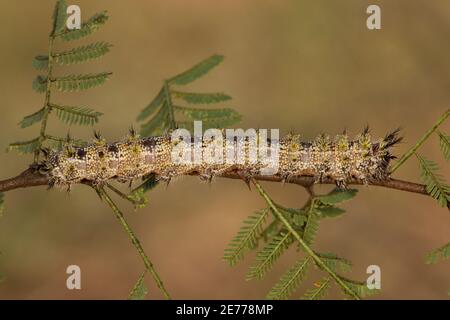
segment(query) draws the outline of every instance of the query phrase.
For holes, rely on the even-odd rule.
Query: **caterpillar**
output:
[[[50,185],[67,186],[85,181],[98,185],[111,180],[126,182],[153,174],[159,179],[167,181],[175,177],[196,173],[202,178],[210,180],[214,177],[233,172],[243,173],[247,177],[260,175],[267,163],[259,159],[252,159],[249,153],[251,145],[249,137],[229,139],[225,136],[225,130],[221,130],[219,139],[204,140],[195,146],[195,139],[191,138],[188,142],[175,139],[170,133],[160,136],[139,138],[133,131],[124,141],[108,143],[98,135],[93,143],[84,147],[76,147],[69,140],[60,151],[52,150],[44,150],[45,158],[39,165],[39,170],[50,177]],[[271,173],[287,181],[293,177],[306,176],[314,176],[316,183],[326,179],[334,181],[338,187],[345,188],[350,181],[359,181],[365,184],[375,181],[382,181],[389,178],[389,163],[394,157],[390,149],[402,139],[398,134],[398,129],[377,140],[372,140],[369,129],[365,128],[362,133],[351,139],[345,133],[332,137],[322,134],[310,142],[303,142],[298,134],[289,134],[277,141],[278,155],[277,160],[277,172]],[[180,143],[184,143],[184,147],[196,147],[203,157],[203,161],[182,163],[173,161],[174,151],[179,149]],[[209,161],[214,150],[221,150],[218,155],[224,157],[236,151],[231,150],[238,141],[243,142],[244,158],[237,162],[219,162]],[[268,147],[274,153],[275,143]],[[256,129],[257,134],[261,131]]]

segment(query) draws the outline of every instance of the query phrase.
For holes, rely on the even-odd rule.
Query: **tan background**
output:
[[[55,99],[66,104],[88,105],[106,114],[97,127],[109,139],[119,139],[135,121],[136,115],[158,91],[163,79],[180,72],[213,53],[226,55],[225,64],[190,88],[200,91],[222,90],[234,96],[232,105],[244,115],[243,127],[281,128],[284,132],[295,129],[309,139],[322,131],[334,134],[345,128],[355,134],[368,122],[377,136],[400,125],[406,141],[395,150],[401,155],[450,105],[450,21],[450,2],[444,0],[390,1],[333,0],[307,1],[202,1],[198,0],[158,1],[68,1],[81,5],[84,18],[106,8],[112,17],[105,27],[86,41],[108,41],[114,44],[112,52],[100,61],[72,67],[58,67],[58,74],[104,71],[114,71],[114,77],[103,87],[78,94],[58,94]],[[42,299],[107,298],[124,299],[144,267],[125,234],[108,209],[88,187],[77,186],[70,195],[57,190],[47,191],[43,187],[9,192],[6,196],[6,212],[0,223],[0,271],[8,277],[0,286],[0,298]],[[234,269],[220,260],[223,250],[246,216],[265,204],[255,192],[249,192],[242,182],[219,180],[210,186],[192,178],[183,178],[166,188],[160,187],[151,194],[149,206],[135,214],[127,203],[120,203],[169,290],[177,298],[263,298],[277,278],[296,260],[299,254],[293,250],[283,257],[265,280],[246,282],[243,276],[255,257],[250,255]],[[353,278],[364,280],[366,267],[371,264],[381,265],[383,293],[378,298],[426,299],[445,299],[450,283],[449,262],[431,266],[424,265],[424,254],[450,240],[450,214],[429,197],[370,187],[361,188],[359,197],[345,205],[349,213],[336,220],[323,221],[315,246],[318,250],[338,253],[354,262]],[[16,125],[22,117],[40,108],[44,98],[31,90],[31,82],[37,73],[31,66],[32,56],[46,51],[54,1],[13,1],[0,0],[1,117],[0,145],[5,148],[9,142],[37,136],[37,126],[23,130]],[[266,188],[277,201],[290,206],[301,206],[306,196],[299,187],[265,183]],[[29,156],[0,153],[0,177],[6,178],[23,170],[31,161]],[[372,33],[365,28],[365,10],[370,2],[382,5],[383,29]],[[82,267],[82,291],[70,291],[65,288],[65,269],[71,263]],[[423,147],[422,153],[439,162],[447,179],[448,172],[435,137]],[[413,159],[395,174],[404,179],[418,180],[417,162]],[[68,129],[52,117],[49,127],[51,133],[65,135]],[[73,128],[69,132],[78,137],[91,136],[92,128]],[[152,299],[161,297],[148,278]],[[321,275],[309,273],[308,286]],[[340,297],[335,289],[329,297]],[[58,43],[58,50],[67,47]]]

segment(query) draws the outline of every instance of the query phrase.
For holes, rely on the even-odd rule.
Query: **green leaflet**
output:
[[[48,62],[49,60],[47,55],[39,55],[34,57],[32,62],[32,66],[38,70],[43,70],[48,68]]]
[[[102,85],[109,77],[113,73],[102,72],[104,73],[81,75],[71,75],[58,78],[52,80],[58,90],[64,92],[71,92],[85,90]]]
[[[94,15],[86,22],[82,24],[80,29],[69,30],[65,30],[65,31],[58,34],[61,38],[61,39],[65,41],[69,41],[76,40],[89,35],[98,30],[101,26],[105,24],[109,17],[108,16],[106,11],[102,12]]]
[[[22,127],[20,128],[25,128],[30,126],[36,123],[41,121],[44,115],[46,109],[42,108],[40,110],[34,113],[23,118],[21,122],[19,122],[19,125]]]
[[[357,189],[349,189],[345,190],[336,188],[332,191],[326,195],[318,196],[317,198],[321,203],[329,205],[333,205],[344,201],[349,200],[356,196],[356,195],[358,191]]]
[[[322,206],[316,208],[317,212],[323,217],[325,217],[332,218],[337,217],[345,213],[345,210],[342,209],[337,207],[331,206]]]
[[[307,213],[304,209],[292,208],[286,208],[278,204],[276,204],[277,209],[290,221],[292,221],[294,225],[298,227],[302,227],[307,221],[308,217],[308,211]]]
[[[93,125],[99,121],[99,117],[103,114],[97,111],[84,107],[65,106],[55,105],[51,104],[52,109],[56,109],[56,113],[58,118],[65,123],[71,125],[75,124],[80,125]]]
[[[223,61],[224,57],[220,55],[214,55],[204,60],[190,69],[168,80],[169,84],[174,85],[185,85],[192,82],[197,79],[201,77],[207,73],[212,69]]]
[[[280,278],[280,279],[270,291],[267,296],[267,299],[277,300],[286,299],[295,291],[300,284],[305,278],[306,274],[311,262],[311,258],[310,257],[299,261]]]
[[[249,271],[246,276],[246,280],[257,279],[262,279],[265,274],[271,269],[275,262],[281,255],[289,246],[292,242],[292,234],[289,232],[282,232],[276,236],[271,239],[262,250],[257,253],[256,261],[259,263],[255,266],[251,267]]]
[[[305,293],[301,299],[306,300],[319,300],[323,298],[326,295],[331,284],[331,279],[328,277],[326,277],[321,280],[314,283],[314,288],[310,289]]]
[[[436,163],[430,160],[425,159],[418,154],[415,155],[419,161],[420,169],[421,173],[421,177],[426,186],[426,190],[433,198],[437,200],[439,204],[443,207],[447,206],[450,199],[450,187],[445,183],[443,178],[438,172],[438,167]]]
[[[374,295],[380,293],[381,290],[377,289],[369,289],[366,282],[362,282],[356,281],[340,276],[338,277],[354,292],[360,297],[366,297]],[[350,298],[354,298],[346,293],[348,292],[343,292]]]
[[[4,212],[4,193],[0,192],[0,217],[3,216]]]
[[[339,270],[343,272],[347,272],[351,271],[352,265],[352,264],[349,260],[342,258],[341,258],[336,255],[332,253],[317,253],[316,251],[316,255],[325,263],[325,265],[335,272]]]
[[[271,238],[280,232],[280,221],[276,219],[274,219],[269,225],[262,230],[259,238],[262,239],[266,242]]]
[[[148,104],[146,108],[142,110],[137,119],[138,121],[142,121],[143,120],[157,111],[158,107],[160,107],[164,101],[165,95],[165,91],[163,87],[159,92],[157,96]]]
[[[40,75],[38,75],[33,81],[32,86],[33,90],[34,90],[39,93],[43,93],[46,91],[47,87],[47,77]]]
[[[257,244],[258,238],[262,231],[264,223],[265,223],[270,211],[268,208],[265,208],[256,212],[245,219],[242,226],[237,234],[230,242],[227,249],[225,249],[224,255],[223,259],[228,262],[231,266],[235,265],[239,260],[241,260],[246,250],[255,248]]]
[[[233,109],[229,108],[213,109],[189,108],[189,107],[174,106],[174,110],[178,113],[187,117],[192,120],[205,120],[224,119],[228,118],[231,119],[240,119],[240,115]]]
[[[54,35],[59,32],[63,31],[65,28],[67,13],[66,15],[67,8],[67,4],[65,0],[58,0],[56,3],[53,15],[53,26],[52,35]]]
[[[313,242],[315,238],[318,228],[319,222],[319,218],[317,214],[314,210],[310,210],[308,214],[308,216],[304,229],[303,234],[303,238],[307,245],[311,245]]]
[[[129,300],[144,300],[147,294],[148,294],[148,290],[144,282],[145,278],[146,271],[144,271],[139,278],[129,295]]]
[[[40,147],[39,137],[32,140],[20,142],[11,143],[8,147],[7,151],[15,150],[16,151],[22,154],[32,153]]]
[[[176,91],[172,91],[173,96],[176,98],[181,99],[189,103],[194,104],[209,104],[222,102],[227,101],[231,99],[231,96],[227,95],[223,93],[193,93]]]
[[[146,206],[148,202],[147,197],[146,199],[145,193],[153,189],[157,186],[159,182],[157,181],[156,176],[155,174],[151,174],[150,176],[146,177],[144,177],[144,182],[140,185],[131,191],[131,193],[127,196],[135,203],[136,207],[141,208]]]
[[[442,152],[444,156],[447,161],[450,161],[450,136],[444,133],[440,132],[438,132],[439,136],[440,146]]]
[[[90,60],[99,58],[109,52],[112,45],[105,42],[97,42],[92,44],[75,48],[71,50],[65,52],[59,53],[54,55],[54,60],[58,63],[62,65],[67,65],[86,62]]]
[[[441,247],[429,253],[426,258],[426,263],[429,264],[434,264],[438,262],[439,260],[443,260],[449,258],[450,256],[450,243],[447,243]]]
[[[157,135],[162,133],[166,130],[169,129],[169,108],[164,104],[153,118],[152,118],[146,123],[141,126],[141,135],[144,136],[148,136]]]

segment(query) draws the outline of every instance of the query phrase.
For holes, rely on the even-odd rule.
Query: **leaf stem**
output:
[[[357,293],[353,291],[350,287],[345,284],[340,277],[327,266],[322,260],[306,243],[300,236],[297,231],[293,228],[289,222],[284,216],[278,209],[273,201],[256,180],[252,178],[251,180],[252,182],[258,190],[258,191],[275,213],[278,219],[281,221],[300,244],[308,255],[310,255],[317,265],[318,265],[332,277],[340,287],[356,300],[361,300]]]
[[[142,259],[146,268],[152,276],[157,286],[161,291],[166,299],[170,300],[171,298],[169,294],[165,288],[162,281],[160,277],[156,271],[152,263],[146,254],[139,240],[125,219],[123,214],[107,193],[102,186],[95,189],[102,199],[106,201],[113,211],[116,217],[124,229],[127,233],[132,243],[138,252]]]
[[[424,135],[419,141],[404,154],[403,155],[392,167],[390,171],[391,175],[394,172],[414,154],[422,145],[437,128],[449,117],[450,113],[450,109],[448,109],[436,122]]]
[[[46,128],[47,124],[48,116],[51,110],[50,102],[51,96],[51,91],[52,81],[51,81],[53,70],[53,47],[55,39],[55,35],[49,35],[48,57],[47,78],[47,83],[45,95],[44,108],[39,137],[39,147],[41,147],[43,143],[46,139]],[[34,160],[36,163],[39,159],[40,152],[40,148],[36,148],[34,155]]]
[[[176,130],[176,123],[175,119],[174,110],[171,97],[169,85],[169,83],[166,79],[166,81],[164,81],[164,91],[167,104],[169,111],[169,113],[170,129],[174,130],[175,128]]]
[[[107,183],[106,186],[115,193],[121,197],[121,198],[130,202],[134,205],[136,206],[141,204],[140,202],[136,201],[133,199],[128,195],[124,193],[109,183]]]

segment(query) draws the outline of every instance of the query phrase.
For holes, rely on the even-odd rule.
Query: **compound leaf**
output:
[[[220,55],[214,55],[204,60],[190,69],[176,76],[169,79],[168,83],[176,85],[185,85],[192,82],[197,79],[201,77],[207,73],[212,69],[223,61],[224,57]]]
[[[30,126],[42,120],[45,113],[45,109],[43,108],[40,109],[40,110],[34,113],[23,118],[19,123],[22,129]]]
[[[33,152],[40,148],[40,144],[39,137],[32,140],[20,142],[11,143],[8,147],[8,151],[14,150],[22,154],[32,153]]]
[[[104,55],[109,52],[112,45],[108,43],[104,42],[98,42],[84,46],[81,46],[68,51],[62,52],[54,55],[54,60],[58,63],[62,65],[67,65],[81,63],[94,59],[100,58]]]
[[[56,105],[52,105],[52,108],[56,109],[56,113],[58,118],[65,123],[71,125],[75,124],[78,125],[93,125],[99,121],[99,117],[103,114],[96,111],[85,107],[65,106]]]
[[[450,187],[445,183],[443,178],[438,172],[438,167],[436,163],[430,160],[425,159],[416,153],[420,165],[421,177],[426,186],[426,190],[433,198],[437,200],[439,204],[443,207],[447,206],[450,199]]]
[[[98,30],[101,26],[105,24],[109,17],[108,16],[106,11],[93,15],[89,20],[82,24],[80,29],[66,30],[58,35],[65,41],[69,41],[76,40],[89,35]]]
[[[312,258],[308,258],[299,261],[280,278],[280,279],[270,291],[267,296],[268,299],[276,300],[287,299],[297,288],[303,280],[304,280]]]
[[[289,246],[292,242],[292,234],[289,232],[279,232],[281,233],[273,237],[266,245],[262,250],[257,253],[256,261],[259,263],[255,266],[251,267],[249,271],[246,276],[247,280],[254,279],[262,279],[266,272],[270,270],[276,261],[281,255]]]
[[[77,75],[71,75],[54,79],[53,81],[57,89],[63,92],[73,92],[82,90],[86,90],[104,84],[111,74],[112,73],[108,73],[105,72],[97,74]]]
[[[176,91],[172,91],[172,95],[176,98],[182,99],[188,103],[193,104],[209,104],[222,102],[227,101],[231,99],[231,96],[227,95],[223,93],[193,93]]]
[[[269,214],[270,210],[266,208],[256,212],[245,219],[242,226],[237,234],[231,241],[225,251],[223,259],[227,261],[231,266],[235,265],[243,256],[245,251],[249,249],[253,249],[257,244],[257,240],[262,231],[265,222]]]

